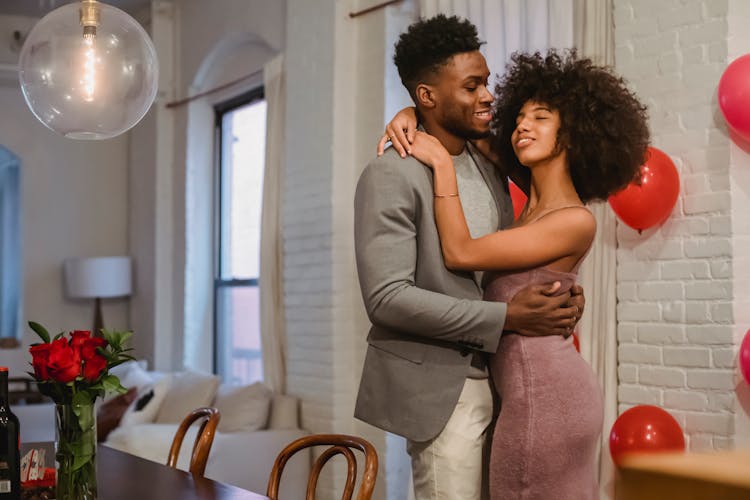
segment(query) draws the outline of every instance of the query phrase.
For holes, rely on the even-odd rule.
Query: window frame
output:
[[[224,115],[241,107],[251,104],[256,101],[265,99],[264,85],[260,85],[244,93],[214,105],[215,127],[214,194],[215,206],[215,215],[213,227],[214,251],[212,310],[212,347],[213,351],[212,360],[212,370],[214,374],[219,374],[219,355],[220,351],[219,332],[219,317],[218,312],[220,291],[229,288],[254,287],[259,288],[259,278],[243,279],[222,279],[223,259],[222,249],[223,210],[224,206],[222,189],[225,173],[222,167],[224,158],[223,141],[223,119]],[[262,360],[262,346],[260,356]]]

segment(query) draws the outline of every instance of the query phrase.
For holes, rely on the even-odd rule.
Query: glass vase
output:
[[[96,475],[96,453],[97,441],[95,412],[93,404],[56,404],[56,464],[57,468],[56,495],[56,500],[95,500],[97,496]]]

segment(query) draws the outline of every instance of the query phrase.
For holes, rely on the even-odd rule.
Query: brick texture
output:
[[[637,404],[657,404],[671,413],[682,424],[691,450],[722,449],[732,446],[736,408],[733,373],[735,352],[732,210],[730,179],[730,146],[715,101],[717,83],[728,61],[730,2],[691,0],[653,2],[649,0],[615,0],[616,67],[640,98],[649,105],[652,144],[670,156],[680,172],[681,190],[679,199],[667,223],[639,234],[622,224],[618,224],[618,307],[619,405],[621,410]]]

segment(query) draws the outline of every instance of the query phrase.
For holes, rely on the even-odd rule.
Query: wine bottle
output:
[[[0,500],[20,500],[20,445],[19,432],[20,428],[18,419],[11,411],[8,401],[8,367],[0,367]]]

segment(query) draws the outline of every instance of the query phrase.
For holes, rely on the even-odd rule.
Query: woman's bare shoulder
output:
[[[593,240],[597,227],[596,219],[592,212],[585,206],[576,206],[562,207],[549,212],[533,222],[552,230],[559,234],[573,236],[577,239]]]

